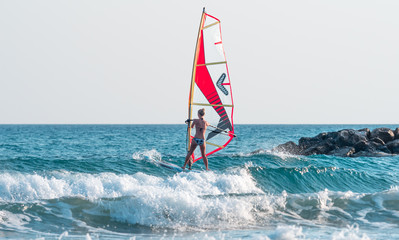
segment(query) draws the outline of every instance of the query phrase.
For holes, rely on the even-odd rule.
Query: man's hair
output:
[[[203,108],[198,110],[198,114],[201,116],[204,116],[205,114],[205,109]]]

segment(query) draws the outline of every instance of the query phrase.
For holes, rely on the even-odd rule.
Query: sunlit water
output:
[[[321,132],[350,128],[358,129],[368,127],[372,129],[379,126],[366,125],[236,125],[237,136],[228,147],[209,158],[210,171],[175,173],[157,166],[155,160],[162,159],[179,165],[183,164],[185,153],[185,125],[0,125],[0,238],[61,239],[155,239],[159,238],[190,239],[241,239],[399,239],[399,156],[376,158],[365,157],[347,158],[320,155],[308,156],[294,156],[270,153],[270,149],[289,140],[296,141],[303,136],[314,136]],[[196,170],[205,169],[201,161],[194,164]],[[383,125],[394,128],[398,126]]]

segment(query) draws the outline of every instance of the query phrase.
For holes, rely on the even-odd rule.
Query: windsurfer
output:
[[[198,110],[198,119],[190,120],[189,118],[185,123],[190,124],[190,121],[192,121],[191,129],[195,126],[196,132],[195,136],[192,140],[190,148],[185,159],[185,162],[182,168],[185,169],[185,168],[188,163],[189,167],[189,170],[191,170],[191,161],[192,163],[191,157],[194,151],[199,144],[203,160],[206,170],[209,170],[208,165],[208,160],[206,154],[206,148],[205,135],[206,129],[209,125],[209,123],[208,122],[204,120],[205,110],[203,107],[202,109]]]

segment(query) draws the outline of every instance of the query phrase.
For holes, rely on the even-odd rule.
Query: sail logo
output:
[[[226,75],[227,74],[223,73],[222,74],[217,82],[217,87],[226,95],[228,95],[228,91],[227,90],[223,85],[223,83],[226,77]]]

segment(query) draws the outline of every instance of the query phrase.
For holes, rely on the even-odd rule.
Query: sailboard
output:
[[[159,158],[151,158],[148,156],[144,156],[144,159],[149,162],[152,162],[158,166],[171,171],[174,172],[193,172],[200,173],[200,171],[194,170],[183,169],[179,166],[177,165],[161,159]]]
[[[231,83],[221,34],[221,24],[219,19],[206,13],[204,7],[201,19],[197,39],[195,52],[193,66],[188,105],[188,119],[197,118],[197,113],[199,109],[204,108],[206,113],[205,118],[210,124],[205,135],[206,147],[206,155],[208,156],[217,152],[225,148],[235,136],[234,131],[233,116],[234,108]],[[190,148],[191,144],[196,129],[191,128],[191,124],[188,124],[187,131],[187,152]],[[191,157],[194,163],[202,158],[198,147]]]

